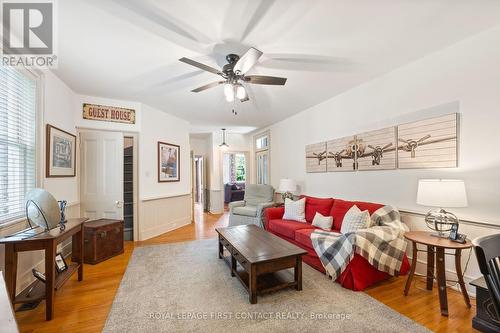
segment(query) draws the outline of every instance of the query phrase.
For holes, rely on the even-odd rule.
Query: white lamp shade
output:
[[[282,179],[280,180],[279,191],[282,192],[294,192],[297,190],[297,186],[295,181],[291,179]]]
[[[428,206],[444,208],[465,207],[468,205],[464,180],[433,179],[422,179],[424,180],[419,180],[417,198],[417,204],[425,206]]]
[[[233,102],[234,100],[235,94],[234,87],[232,84],[228,83],[226,83],[224,87],[224,92],[226,99],[227,102]]]

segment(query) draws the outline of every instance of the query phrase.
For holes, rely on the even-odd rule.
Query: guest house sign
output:
[[[106,121],[111,122],[118,122],[122,123],[135,124],[135,109],[130,109],[118,107],[91,104],[87,103],[83,103],[83,119]]]

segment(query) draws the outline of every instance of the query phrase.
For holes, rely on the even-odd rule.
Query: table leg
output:
[[[55,271],[55,262],[56,246],[55,241],[51,240],[47,241],[47,245],[45,249],[45,274],[46,282],[45,284],[46,288],[45,292],[46,310],[46,320],[48,321],[52,319],[54,304],[53,305],[54,297]]]
[[[8,294],[12,303],[14,301],[16,294],[16,289],[17,267],[17,263],[18,255],[14,248],[14,244],[7,243],[5,246],[5,281]]]
[[[235,258],[231,253],[231,276],[234,277],[236,273],[237,269],[237,263]]]
[[[433,286],[434,276],[434,270],[435,262],[434,264],[435,258],[435,250],[434,246],[428,245],[427,248],[427,290],[432,290]]]
[[[296,284],[295,288],[296,288],[297,291],[301,291],[302,289],[302,258],[301,256],[297,256],[296,260],[296,264],[294,270],[294,280]]]
[[[414,242],[412,242],[412,260],[410,272],[408,276],[407,281],[405,286],[404,295],[407,296],[411,285],[412,279],[413,279],[416,267],[417,259],[417,244]]]
[[[440,303],[441,314],[444,316],[448,316],[448,310],[447,293],[446,286],[445,265],[445,261],[444,248],[438,247],[436,250],[436,266],[437,274],[438,288]]]
[[[463,273],[461,267],[461,249],[456,249],[455,258],[455,263],[456,271],[460,288],[464,298],[464,300],[468,308],[472,307],[471,306],[470,301],[465,284],[463,278]]]
[[[221,242],[221,238],[219,234],[218,252],[219,258],[220,259],[224,258],[223,257],[223,244]]]
[[[257,302],[257,282],[256,265],[252,264],[248,273],[249,273],[249,300],[251,304],[256,304]]]
[[[72,242],[76,243],[76,248],[78,248],[78,252],[75,255],[75,257],[80,266],[79,265],[78,272],[78,281],[82,281],[83,280],[83,276],[84,254],[84,224],[81,225],[81,229],[79,232],[72,236]]]

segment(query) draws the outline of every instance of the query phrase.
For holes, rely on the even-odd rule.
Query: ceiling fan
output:
[[[258,75],[245,75],[257,62],[263,53],[255,48],[252,47],[245,53],[241,57],[235,54],[228,54],[225,59],[229,62],[220,70],[185,57],[178,60],[201,69],[215,74],[221,76],[223,80],[210,83],[192,90],[192,92],[199,92],[224,84],[224,94],[228,102],[233,102],[235,97],[242,102],[248,101],[249,97],[242,83],[270,85],[285,85],[287,78]]]

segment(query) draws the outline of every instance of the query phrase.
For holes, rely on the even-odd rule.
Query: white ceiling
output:
[[[193,132],[203,132],[225,127],[234,130],[246,131],[271,124],[321,102],[368,80],[496,25],[500,23],[500,1],[496,0],[392,0],[344,0],[198,0],[144,1],[67,0],[58,2],[58,45],[59,66],[55,73],[78,93],[143,102],[191,122]],[[252,45],[265,53],[260,62],[247,74],[261,74],[288,77],[286,86],[250,86],[250,102],[235,104],[238,116],[231,114],[233,104],[225,102],[222,86],[198,93],[191,93],[191,89],[218,80],[219,76],[199,70],[177,60],[182,57],[188,57],[219,69],[225,62],[224,58],[227,53],[242,53]]]

